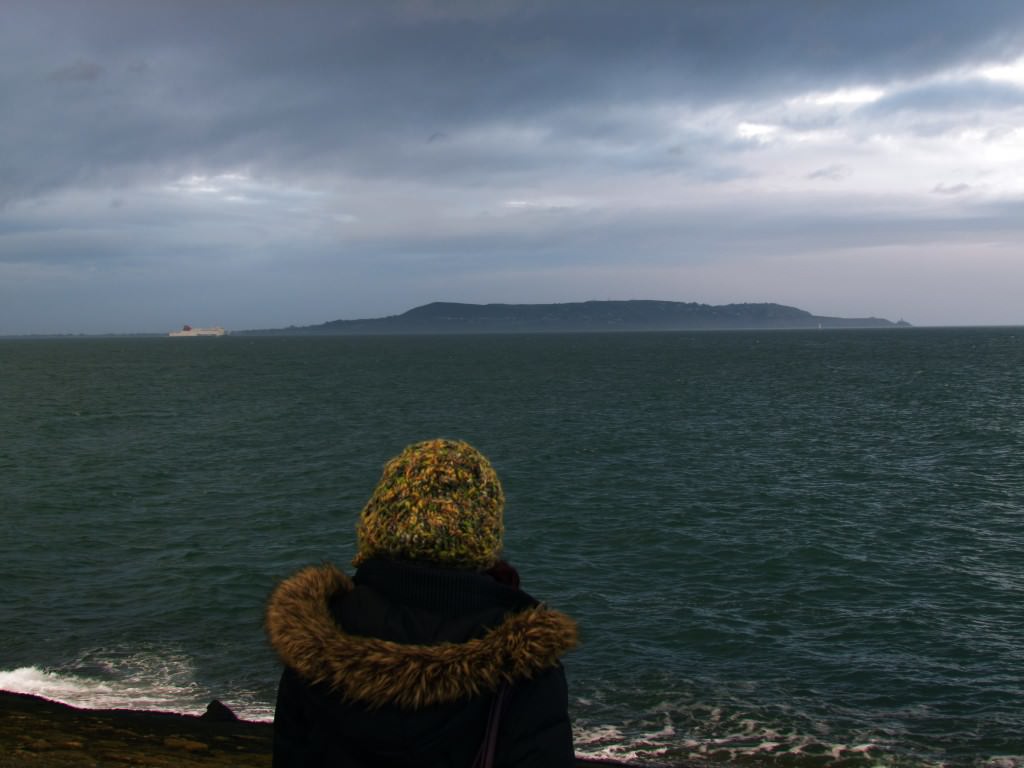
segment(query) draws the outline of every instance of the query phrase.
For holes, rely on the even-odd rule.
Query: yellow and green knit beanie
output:
[[[385,465],[381,479],[361,514],[357,527],[358,551],[353,563],[357,566],[374,556],[426,561],[446,566],[485,569],[498,561],[502,544],[504,495],[497,474],[484,456],[466,442],[436,439],[411,445]]]

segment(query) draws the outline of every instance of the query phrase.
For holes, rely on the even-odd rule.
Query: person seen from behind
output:
[[[498,477],[487,459],[466,442],[438,439],[413,444],[385,465],[381,479],[358,519],[355,573],[351,578],[331,565],[308,567],[280,583],[269,600],[266,617],[269,641],[285,666],[279,685],[273,733],[273,768],[313,767],[378,768],[433,767],[556,768],[575,765],[566,680],[559,658],[577,644],[577,627],[569,617],[545,606],[520,589],[518,573],[501,558],[504,496]]]

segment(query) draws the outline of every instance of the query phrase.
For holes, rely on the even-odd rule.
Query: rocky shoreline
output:
[[[127,710],[94,710],[80,709],[27,694],[0,691],[0,768],[97,768],[137,766],[152,768],[271,768],[272,726],[268,723],[237,720],[226,707],[214,701],[203,716]],[[579,759],[579,767],[623,765],[619,763]]]

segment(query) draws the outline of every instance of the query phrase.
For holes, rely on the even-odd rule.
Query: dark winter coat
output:
[[[483,738],[490,706],[501,683],[508,685],[497,745],[496,766],[551,768],[574,765],[566,683],[559,657],[577,643],[577,629],[569,618],[542,605],[521,590],[500,583],[486,574],[383,560],[371,560],[360,566],[353,580],[331,566],[307,568],[280,584],[270,599],[267,614],[269,640],[287,667],[280,681],[274,730],[274,768],[317,766],[372,768],[440,766],[470,767]]]

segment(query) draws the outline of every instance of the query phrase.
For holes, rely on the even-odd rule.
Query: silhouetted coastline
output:
[[[336,320],[316,325],[272,329],[237,331],[234,335],[359,335],[390,334],[599,332],[698,330],[764,330],[908,327],[909,323],[878,318],[844,318],[814,315],[804,310],[774,303],[743,303],[723,305],[647,300],[606,300],[544,304],[475,304],[448,302],[434,302],[411,309],[401,314],[372,319]]]

